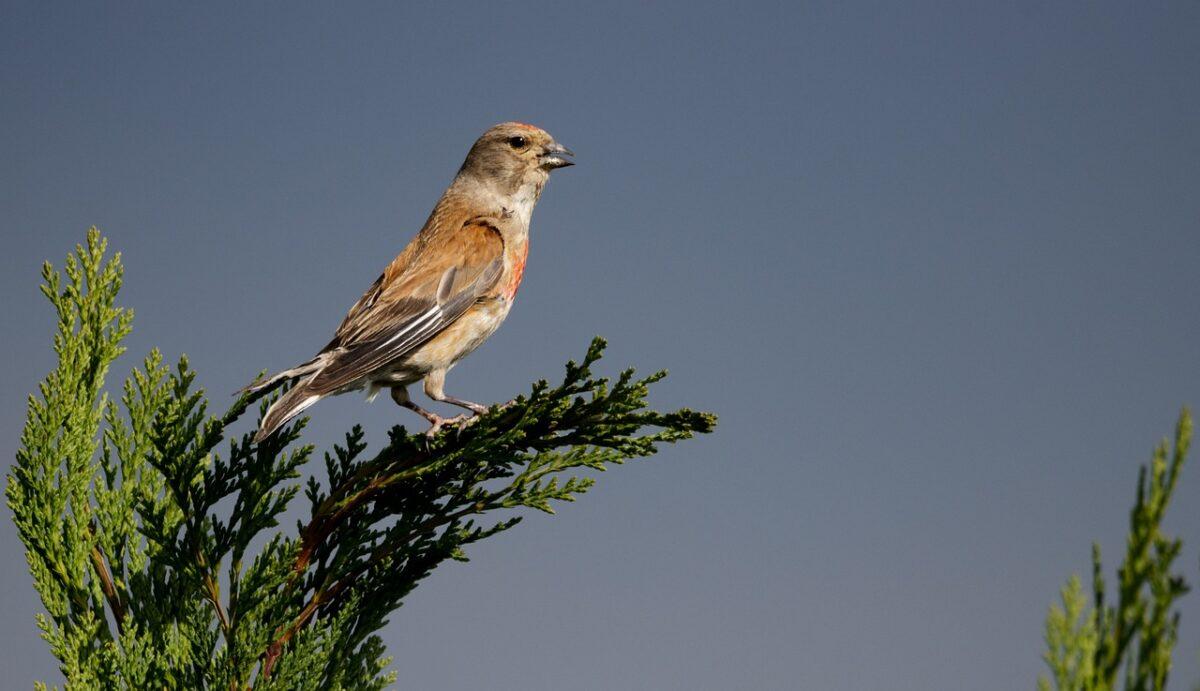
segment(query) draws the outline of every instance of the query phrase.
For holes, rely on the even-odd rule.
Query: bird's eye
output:
[[[525,138],[521,136],[513,136],[508,139],[508,143],[514,148],[519,149],[523,148],[528,144]]]

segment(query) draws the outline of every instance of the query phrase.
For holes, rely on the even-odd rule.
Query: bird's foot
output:
[[[444,428],[450,426],[455,426],[461,428],[462,424],[473,418],[465,414],[461,414],[453,417],[446,418],[432,414],[430,420],[432,424],[425,433],[426,439],[431,440]]]

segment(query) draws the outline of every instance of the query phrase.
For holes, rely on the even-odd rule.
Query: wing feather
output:
[[[390,282],[386,271],[352,308],[333,339],[323,352],[328,354],[328,363],[305,384],[308,388],[323,395],[353,384],[418,348],[454,322],[498,282],[503,272],[504,245],[499,232],[492,224],[473,218],[459,232],[439,243],[433,243],[414,258],[414,269],[396,274]]]

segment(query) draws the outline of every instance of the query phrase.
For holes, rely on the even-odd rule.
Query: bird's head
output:
[[[550,134],[535,126],[516,122],[508,122],[491,127],[473,145],[463,165],[460,175],[466,174],[508,191],[515,191],[527,185],[534,185],[539,192],[551,170],[575,165],[568,157],[574,153],[557,142]]]

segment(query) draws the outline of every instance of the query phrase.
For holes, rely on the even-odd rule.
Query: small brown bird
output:
[[[267,410],[254,441],[260,442],[321,398],[366,388],[370,400],[383,388],[390,388],[393,400],[430,421],[430,437],[447,424],[466,420],[465,414],[446,419],[417,405],[408,397],[407,385],[422,379],[429,398],[465,408],[480,415],[487,407],[447,395],[443,390],[446,372],[493,334],[506,317],[523,276],[528,249],[528,231],[532,211],[552,170],[572,165],[572,153],[539,127],[510,121],[490,128],[474,143],[457,175],[434,208],[423,228],[350,310],[331,341],[313,359],[245,388],[255,392],[295,378],[299,382]]]

